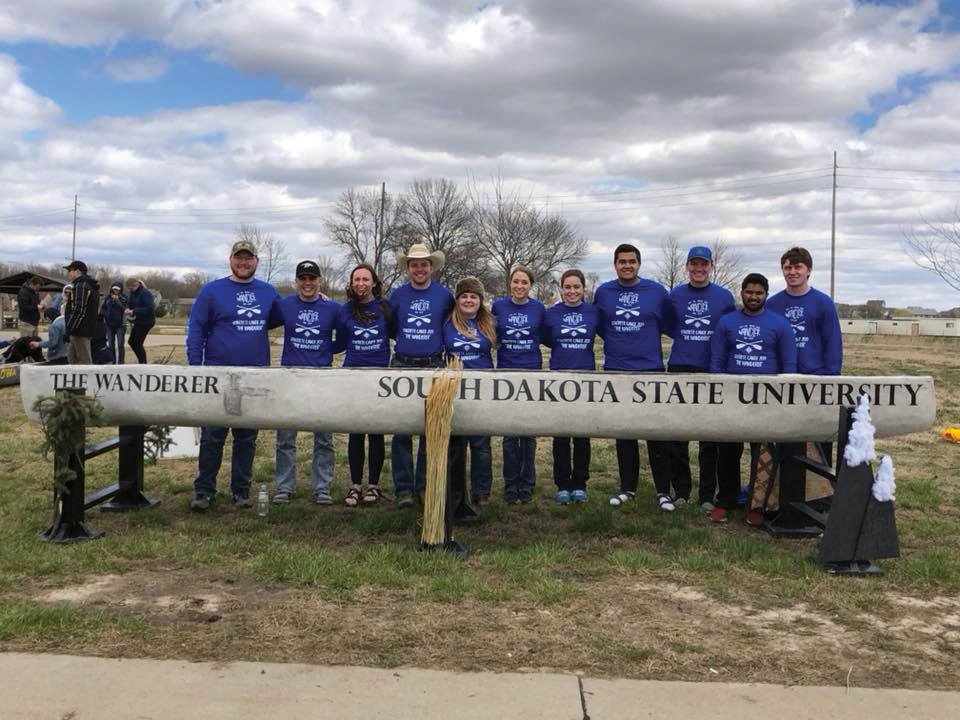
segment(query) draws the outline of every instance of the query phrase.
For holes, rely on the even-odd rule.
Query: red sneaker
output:
[[[759,526],[763,524],[764,520],[764,516],[762,512],[758,510],[752,510],[746,513],[746,524],[753,526]]]
[[[708,513],[707,517],[711,522],[722,523],[727,522],[728,518],[728,511],[724,508],[720,507],[716,507]]]

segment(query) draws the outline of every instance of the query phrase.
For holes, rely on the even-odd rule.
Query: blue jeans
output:
[[[391,471],[395,495],[399,497],[415,494],[421,497],[425,490],[426,456],[426,444],[424,436],[420,435],[415,467],[413,457],[413,439],[411,435],[402,435],[394,434],[391,441]],[[391,360],[391,367],[412,367],[395,356]],[[441,358],[428,367],[443,367],[445,361]],[[421,369],[425,366],[415,366]]]
[[[334,457],[333,434],[328,432],[314,432],[313,437],[313,451],[311,469],[311,480],[314,495],[321,493],[329,494],[333,477]],[[276,491],[290,494],[294,490],[296,479],[296,443],[297,431],[293,430],[277,429],[276,434],[276,456],[275,473]]]
[[[124,341],[125,329],[123,323],[119,327],[115,328],[107,326],[107,334],[106,336],[109,348],[113,354],[115,364],[124,364]]]
[[[233,431],[233,446],[231,460],[231,492],[236,495],[240,490],[249,491],[252,480],[254,458],[258,433],[257,429],[232,428],[217,426],[203,426],[201,430],[201,434],[198,459],[198,473],[194,482],[195,494],[213,497],[216,491],[216,480],[222,461],[224,446],[228,432]]]
[[[536,478],[535,457],[537,442],[536,437],[512,437],[503,437],[502,449],[503,458],[504,496],[509,499],[523,497],[531,497],[534,491]]]

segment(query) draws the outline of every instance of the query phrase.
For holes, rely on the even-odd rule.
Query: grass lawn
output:
[[[941,440],[942,427],[960,424],[960,343],[950,338],[847,337],[846,374],[932,374],[936,380],[938,421],[929,431],[878,441],[878,450],[893,455],[897,476],[897,516],[902,558],[883,562],[884,578],[835,578],[808,560],[816,541],[775,539],[735,521],[714,527],[695,506],[668,515],[656,509],[647,467],[636,503],[615,510],[605,502],[617,486],[613,441],[594,440],[588,505],[559,507],[552,500],[549,440],[539,443],[538,496],[530,505],[506,506],[500,501],[499,440],[494,438],[495,494],[479,525],[456,531],[472,553],[466,561],[418,551],[418,515],[383,501],[374,508],[317,507],[307,500],[308,436],[300,435],[300,494],[290,506],[272,507],[268,519],[233,509],[224,497],[207,516],[188,512],[196,461],[168,459],[146,469],[148,494],[163,501],[157,509],[119,515],[89,511],[87,524],[108,532],[102,540],[71,546],[47,546],[36,539],[51,513],[51,466],[39,453],[40,429],[25,419],[17,387],[0,390],[0,649],[213,660],[262,660],[495,671],[551,670],[617,677],[960,689],[960,446]],[[117,458],[110,454],[88,462],[88,491],[115,480]],[[255,484],[272,482],[273,433],[262,431],[255,466]],[[337,435],[335,497],[340,501],[347,486],[346,437]],[[150,348],[153,359],[166,356],[169,348]],[[90,439],[108,436],[110,429],[96,429]],[[228,485],[227,467],[220,477],[221,491]],[[390,491],[389,458],[383,482]]]

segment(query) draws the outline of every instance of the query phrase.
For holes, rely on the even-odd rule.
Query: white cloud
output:
[[[109,60],[105,65],[105,69],[108,75],[117,82],[127,83],[148,82],[162,77],[168,71],[168,62],[162,57],[155,55],[151,55],[133,58],[117,58]]]

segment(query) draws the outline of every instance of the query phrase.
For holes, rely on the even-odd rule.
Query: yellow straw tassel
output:
[[[426,458],[426,480],[422,537],[423,544],[427,546],[440,545],[451,538],[445,538],[445,518],[447,491],[447,460],[455,397],[459,389],[462,372],[462,361],[455,357],[448,361],[447,366],[434,374],[425,402],[425,436],[427,445]]]

